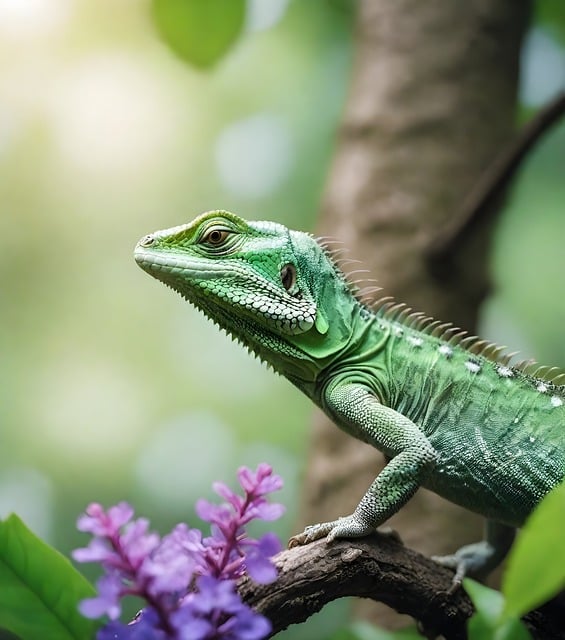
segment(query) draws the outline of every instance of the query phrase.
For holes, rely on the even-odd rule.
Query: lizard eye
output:
[[[296,283],[296,269],[293,264],[287,264],[282,268],[281,273],[281,280],[282,284],[286,291],[290,291]]]
[[[212,246],[220,246],[226,239],[230,234],[228,230],[220,228],[212,228],[202,237],[202,241]]]

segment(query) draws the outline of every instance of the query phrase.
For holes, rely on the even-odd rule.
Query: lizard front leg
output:
[[[360,537],[371,533],[409,500],[436,464],[436,452],[422,431],[411,421],[401,414],[381,404],[375,396],[365,386],[355,383],[336,383],[328,388],[325,398],[325,408],[338,425],[352,435],[372,445],[391,459],[371,485],[352,514],[334,521],[308,526],[302,533],[292,537],[289,542],[290,547],[305,544],[325,536],[328,542],[339,537]]]

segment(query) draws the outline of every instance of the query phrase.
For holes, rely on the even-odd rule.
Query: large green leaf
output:
[[[153,19],[162,37],[174,52],[185,60],[198,67],[209,67],[220,59],[236,40],[243,27],[246,7],[245,0],[152,0]]]
[[[80,600],[94,595],[94,588],[72,565],[68,559],[34,535],[17,516],[13,515],[0,523],[0,627],[11,631],[24,640],[87,640],[94,637],[95,623],[82,617],[76,608]]]
[[[565,484],[561,484],[548,494],[532,514],[521,531],[510,553],[507,570],[504,575],[502,589],[506,598],[505,615],[520,617],[558,593],[565,585],[565,536],[562,531],[565,520]]]
[[[469,640],[531,640],[531,636],[520,620],[516,617],[503,617],[504,598],[501,593],[472,580],[466,579],[463,584],[475,607],[476,611],[468,621],[467,628]]]

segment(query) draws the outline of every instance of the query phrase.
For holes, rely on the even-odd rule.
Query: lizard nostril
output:
[[[149,234],[145,236],[139,241],[139,245],[143,247],[149,247],[153,245],[155,243],[156,239],[154,235],[153,234]]]

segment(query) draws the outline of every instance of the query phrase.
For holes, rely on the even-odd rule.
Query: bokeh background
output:
[[[346,0],[249,0],[245,28],[235,47],[212,70],[197,70],[176,57],[158,37],[146,0],[0,0],[0,518],[15,510],[33,530],[65,553],[86,541],[73,528],[77,516],[91,500],[108,504],[127,499],[162,532],[180,520],[198,525],[192,505],[199,496],[211,497],[210,484],[217,478],[233,483],[237,466],[267,461],[284,477],[287,514],[276,529],[285,539],[293,530],[308,437],[310,404],[286,382],[273,375],[166,288],[146,276],[134,263],[131,252],[137,239],[148,232],[186,222],[207,209],[226,208],[252,219],[273,219],[304,230],[315,230],[317,207],[329,164],[352,63],[354,3]],[[483,334],[545,363],[565,366],[565,126],[556,126],[530,156],[512,189],[496,232],[492,267],[497,287],[483,310]],[[523,49],[519,119],[525,120],[565,86],[565,10],[556,0],[539,1],[536,16]],[[323,637],[322,629],[336,624],[318,621],[318,632],[296,629],[285,637]]]

